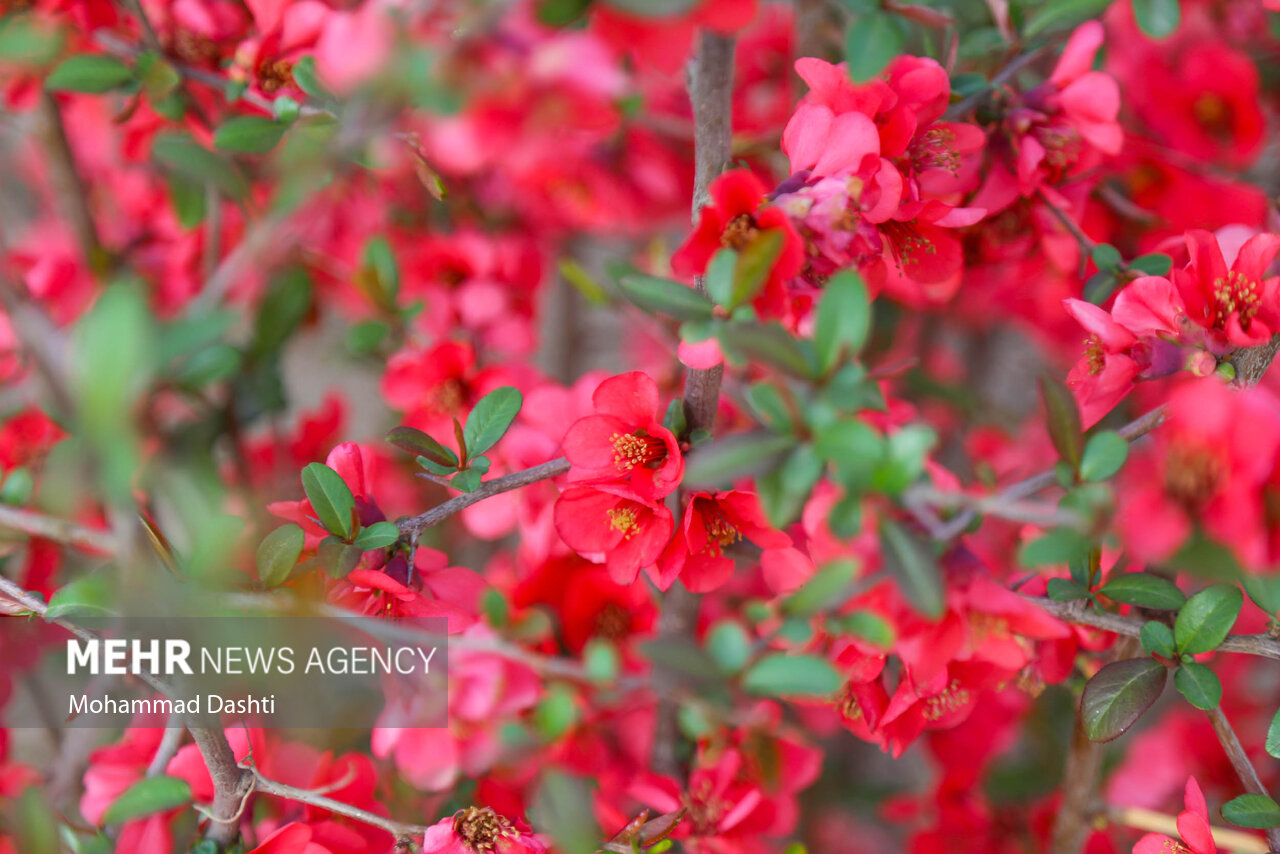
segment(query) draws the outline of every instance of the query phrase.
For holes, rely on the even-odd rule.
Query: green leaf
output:
[[[480,486],[483,475],[482,471],[472,468],[455,473],[450,481],[450,485],[457,490],[464,492],[472,492]]]
[[[734,270],[737,264],[737,254],[735,250],[726,247],[717,250],[708,263],[703,280],[703,284],[708,295],[715,304],[722,306],[730,306],[734,295]]]
[[[137,62],[137,72],[147,97],[153,102],[159,102],[170,96],[181,84],[182,80],[181,76],[171,63],[155,54],[144,54]],[[144,58],[146,61],[144,69]]]
[[[1121,282],[1114,270],[1101,270],[1090,277],[1085,283],[1082,294],[1085,300],[1095,305],[1101,305],[1112,295]]]
[[[116,825],[134,819],[169,810],[190,802],[192,795],[190,786],[185,780],[165,775],[158,775],[143,778],[131,786],[115,799],[102,815],[101,825]]]
[[[1154,609],[1175,611],[1181,608],[1187,600],[1185,596],[1174,583],[1164,578],[1143,572],[1114,574],[1100,590],[1101,593],[1118,602]]]
[[[45,616],[46,620],[80,616],[101,616],[113,614],[115,588],[110,576],[103,572],[96,572],[76,579],[58,589],[49,600]]]
[[[354,497],[350,489],[338,473],[326,465],[318,462],[309,464],[302,471],[301,478],[305,494],[316,514],[319,522],[326,530],[344,540],[350,539],[353,531]]]
[[[219,127],[214,136],[214,146],[223,150],[248,153],[264,153],[274,148],[288,128],[288,124],[272,119],[260,116],[247,115],[234,117]]]
[[[359,563],[363,555],[362,550],[357,546],[345,543],[336,536],[325,537],[319,546],[317,556],[319,564],[328,575],[336,579],[343,578],[353,570]]]
[[[795,592],[782,601],[782,612],[788,616],[810,616],[824,609],[833,609],[843,604],[846,597],[842,595],[856,576],[860,568],[858,563],[850,559],[844,558],[831,561],[822,567]]]
[[[812,655],[789,655],[778,653],[763,657],[747,670],[742,680],[742,688],[749,693],[760,696],[802,696],[825,697],[833,694],[843,685],[843,679],[835,669],[826,659]]]
[[[1128,730],[1162,693],[1167,679],[1167,670],[1162,664],[1149,658],[1135,658],[1110,663],[1097,672],[1085,686],[1081,708],[1082,722],[1087,735],[1092,741],[1103,742],[1113,740]]]
[[[887,442],[880,433],[862,420],[840,419],[818,431],[814,447],[819,456],[831,463],[835,470],[836,478],[847,490],[859,492],[867,487],[874,473],[888,452]]]
[[[1084,443],[1080,414],[1072,394],[1062,382],[1055,377],[1045,374],[1040,377],[1039,386],[1046,415],[1046,421],[1052,442],[1060,457],[1076,471],[1080,468]]]
[[[556,850],[569,854],[591,854],[598,848],[602,835],[592,810],[594,799],[590,788],[583,779],[569,776],[558,771],[548,770],[543,774],[530,811],[532,820],[538,828],[546,828],[555,843]]]
[[[385,548],[396,542],[400,537],[399,529],[394,523],[387,521],[382,521],[362,528],[352,544],[362,551],[371,551]]]
[[[1269,615],[1276,615],[1280,610],[1280,575],[1246,575],[1242,580],[1243,586],[1247,595],[1261,609]]]
[[[1174,685],[1192,705],[1203,710],[1209,710],[1217,707],[1222,698],[1222,686],[1218,678],[1210,668],[1191,660],[1183,661],[1174,675]]]
[[[777,323],[762,325],[753,323],[734,322],[719,324],[717,336],[725,353],[736,363],[748,360],[759,362],[802,379],[814,379],[817,374],[815,359],[809,349],[810,342],[798,340]]]
[[[476,458],[491,448],[503,437],[521,408],[523,400],[521,393],[514,387],[504,386],[493,390],[478,401],[468,415],[464,431],[468,459]]]
[[[816,311],[813,340],[821,371],[824,375],[833,368],[845,352],[858,353],[864,345],[870,328],[871,310],[866,287],[859,275],[852,271],[841,271],[832,277],[824,286],[821,300]]]
[[[890,60],[903,51],[903,34],[895,20],[887,13],[875,11],[857,16],[848,26],[845,38],[845,53],[849,77],[856,83],[864,83],[870,81],[882,72]]]
[[[717,623],[708,631],[705,643],[706,652],[725,674],[732,674],[739,672],[751,658],[752,642],[744,627],[737,620],[726,619]]]
[[[1139,637],[1144,649],[1148,652],[1170,659],[1174,658],[1176,651],[1173,633],[1169,626],[1164,623],[1152,620],[1145,623],[1140,631]]]
[[[1063,565],[1082,559],[1088,555],[1093,545],[1087,537],[1070,528],[1056,528],[1034,540],[1023,544],[1018,550],[1018,561],[1021,566],[1028,568]]]
[[[890,574],[895,578],[907,599],[918,612],[932,619],[940,618],[944,611],[945,603],[941,574],[936,557],[928,544],[887,516],[880,520],[879,533],[884,562]]]
[[[394,252],[385,237],[375,236],[366,243],[363,253],[363,263],[356,276],[356,285],[369,296],[375,305],[388,310],[394,310],[400,286],[400,271]]]
[[[871,476],[871,489],[892,496],[897,496],[920,478],[924,470],[927,456],[937,441],[937,435],[930,427],[920,424],[906,425],[887,437],[887,453]]]
[[[193,180],[200,186],[209,181],[215,184],[222,193],[236,200],[242,199],[248,192],[248,184],[242,175],[220,155],[200,145],[188,135],[183,133],[168,133],[159,135],[153,140],[151,152],[154,158],[179,174]]]
[[[413,455],[425,457],[438,465],[456,468],[459,462],[457,456],[453,451],[422,431],[408,426],[402,426],[392,429],[386,436],[386,441]]]
[[[1066,602],[1089,597],[1090,592],[1087,588],[1073,580],[1064,578],[1051,578],[1047,584],[1047,591],[1049,598],[1061,602]]]
[[[596,682],[611,682],[616,679],[619,673],[621,664],[619,653],[615,645],[611,642],[603,638],[596,637],[588,641],[583,651],[583,666],[589,677]]]
[[[51,91],[70,91],[94,94],[101,94],[134,81],[134,72],[130,67],[118,59],[107,55],[87,54],[69,57],[57,65],[45,80],[45,88]]]
[[[656,665],[674,673],[686,675],[696,680],[720,680],[723,676],[719,665],[707,652],[687,638],[673,637],[659,638],[641,642],[638,646],[640,653]]]
[[[1231,584],[1219,583],[1211,586],[1191,597],[1179,612],[1175,624],[1174,631],[1177,649],[1181,653],[1191,655],[1207,652],[1217,647],[1228,634],[1243,604],[1243,597],[1240,589]]]
[[[563,279],[582,295],[590,304],[598,306],[610,304],[610,295],[591,273],[575,260],[569,257],[563,257],[557,263],[558,271]]]
[[[307,54],[296,61],[291,70],[293,80],[304,93],[311,97],[324,100],[331,98],[330,94],[324,89],[317,76],[314,57]]]
[[[895,633],[891,624],[880,615],[870,611],[858,611],[829,620],[828,629],[838,635],[843,634],[853,635],[882,648],[887,649],[894,645]]]
[[[1178,28],[1181,18],[1180,0],[1133,0],[1132,4],[1135,20],[1142,31],[1149,36],[1158,39],[1163,38],[1173,33]]]
[[[624,296],[635,305],[649,313],[670,316],[683,321],[709,320],[713,315],[713,305],[707,297],[694,289],[675,281],[644,275],[631,275],[622,277],[619,286]]]
[[[794,438],[761,433],[746,433],[734,435],[698,446],[687,458],[684,480],[686,486],[728,486],[741,477],[770,470],[784,454],[796,445]]]
[[[1169,255],[1157,253],[1140,255],[1128,264],[1130,271],[1157,276],[1167,276],[1172,266],[1172,259]]]
[[[1114,476],[1121,468],[1127,459],[1129,443],[1115,431],[1104,431],[1091,436],[1085,445],[1080,464],[1080,476],[1082,480],[1091,482],[1102,481]]]
[[[574,692],[566,686],[557,685],[545,692],[534,708],[533,717],[536,729],[545,741],[552,741],[568,732],[578,718],[578,710]]]
[[[732,276],[732,285],[729,302],[724,306],[730,310],[751,302],[762,289],[767,281],[769,274],[784,245],[784,233],[779,229],[767,229],[737,254]]]
[[[1235,825],[1249,828],[1266,829],[1280,826],[1280,806],[1272,799],[1264,795],[1251,793],[1239,796],[1225,803],[1221,810],[1223,818]]]
[[[1117,270],[1123,263],[1123,257],[1118,249],[1111,244],[1096,244],[1091,253],[1094,264],[1101,270]]]
[[[1085,19],[1099,16],[1106,8],[1112,0],[1055,0],[1039,6],[1033,14],[1029,15],[1022,34],[1028,39],[1040,34],[1072,26]]]
[[[297,524],[286,524],[272,531],[263,540],[256,551],[256,561],[259,578],[268,588],[278,586],[285,581],[296,564],[303,548],[305,536],[303,531]]]
[[[1265,749],[1268,754],[1276,758],[1280,758],[1280,710],[1278,710],[1271,722],[1268,728],[1265,743]]]

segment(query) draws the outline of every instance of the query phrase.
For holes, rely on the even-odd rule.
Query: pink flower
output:
[[[1205,798],[1195,778],[1189,777],[1186,783],[1184,797],[1185,810],[1177,816],[1177,826],[1180,842],[1162,834],[1150,833],[1143,836],[1133,848],[1133,854],[1214,854],[1217,850],[1212,833]]]
[[[578,483],[607,484],[625,484],[644,500],[657,500],[671,493],[678,485],[683,475],[684,461],[677,439],[661,422],[658,387],[653,379],[643,372],[632,372],[607,379],[598,386],[592,398],[596,414],[579,419],[568,429],[563,441],[564,452],[571,465],[569,480]]]
[[[521,822],[513,822],[488,807],[472,807],[461,810],[429,827],[424,834],[422,854],[545,854],[549,849]]]
[[[765,519],[755,494],[733,490],[713,493],[703,492],[695,493],[689,498],[681,528],[659,558],[656,583],[660,589],[667,590],[678,576],[690,591],[697,593],[707,592],[722,586],[733,575],[734,559],[724,553],[725,548],[744,538],[764,549],[781,549],[791,545],[790,537],[772,528]]]
[[[1280,248],[1280,236],[1260,233],[1244,243],[1229,268],[1217,238],[1209,231],[1193,230],[1186,233],[1186,242],[1191,261],[1184,269],[1173,271],[1172,278],[1186,305],[1188,318],[1208,330],[1210,350],[1220,354],[1234,347],[1247,347],[1265,343],[1280,329],[1280,278],[1264,276]]]
[[[584,556],[604,563],[612,579],[619,584],[632,583],[641,569],[652,565],[658,558],[671,537],[673,522],[670,511],[662,504],[645,501],[624,488],[602,485],[596,488],[586,487],[571,488],[560,495],[555,506],[554,516],[556,529],[565,544]]]

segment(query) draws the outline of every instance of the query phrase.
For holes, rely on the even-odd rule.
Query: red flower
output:
[[[650,503],[622,488],[603,485],[597,488],[581,487],[569,489],[560,496],[555,506],[554,519],[557,532],[568,546],[584,556],[604,563],[614,581],[620,584],[632,583],[641,569],[654,564],[671,536],[673,521],[670,511],[659,503]]]
[[[598,386],[592,399],[597,414],[579,419],[570,427],[563,440],[563,448],[571,466],[569,480],[581,483],[628,483],[637,495],[646,500],[657,500],[674,491],[683,476],[684,463],[677,439],[660,421],[658,388],[653,379],[641,372],[632,372],[607,379]]]
[[[659,559],[657,586],[666,591],[679,576],[690,591],[700,593],[716,589],[728,581],[733,572],[734,563],[732,558],[724,554],[725,547],[745,538],[763,549],[786,548],[792,544],[789,536],[771,528],[765,519],[755,494],[733,490],[713,493],[701,492],[692,495],[686,507],[681,530],[672,540]]]
[[[1177,827],[1181,842],[1161,834],[1151,833],[1144,835],[1133,848],[1134,854],[1198,854],[1213,854],[1217,851],[1209,822],[1207,806],[1203,793],[1194,777],[1189,777],[1186,783],[1184,796],[1185,810],[1177,816]]]
[[[696,229],[671,258],[672,268],[679,275],[692,276],[704,273],[711,258],[720,249],[726,247],[741,251],[753,244],[765,231],[776,230],[783,234],[783,246],[773,265],[764,287],[755,301],[757,310],[775,316],[785,309],[785,283],[800,272],[804,259],[804,243],[785,213],[773,205],[761,206],[767,192],[766,187],[749,171],[738,169],[727,172],[716,179],[710,187],[712,203],[702,208]]]
[[[1280,236],[1269,234],[1254,235],[1242,246],[1229,268],[1216,237],[1208,231],[1192,230],[1185,235],[1190,262],[1185,269],[1173,271],[1172,278],[1186,304],[1189,319],[1209,330],[1209,346],[1219,354],[1234,347],[1247,347],[1265,343],[1280,327],[1280,311],[1278,306],[1280,277],[1264,278],[1264,274],[1280,249]]]
[[[514,822],[500,815],[490,808],[471,806],[443,819],[425,831],[422,850],[423,854],[543,854],[549,850],[522,822]]]

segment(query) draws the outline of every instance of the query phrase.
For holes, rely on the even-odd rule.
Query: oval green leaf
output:
[[[1132,4],[1135,20],[1143,32],[1149,36],[1159,39],[1170,35],[1178,28],[1181,18],[1180,0],[1133,0]]]
[[[1226,637],[1233,625],[1243,603],[1243,596],[1239,588],[1231,584],[1219,583],[1211,586],[1191,597],[1178,613],[1174,628],[1175,642],[1179,652],[1192,655],[1209,651],[1217,647]]]
[[[285,581],[296,564],[303,548],[305,536],[303,531],[297,524],[286,524],[272,531],[263,540],[256,551],[256,561],[259,577],[263,584],[269,587],[278,586]]]
[[[344,540],[349,539],[353,531],[354,497],[349,488],[335,470],[322,463],[311,463],[302,470],[301,477],[304,491],[321,525],[328,531]]]
[[[513,387],[505,386],[495,389],[477,402],[468,416],[464,430],[464,435],[468,459],[474,459],[495,445],[504,435],[521,408],[523,399],[521,393]]]
[[[1134,658],[1110,663],[1097,672],[1085,686],[1081,703],[1081,718],[1087,736],[1093,741],[1102,742],[1113,740],[1128,730],[1162,693],[1167,677],[1167,670],[1163,665],[1149,658]]]
[[[749,693],[761,696],[805,696],[824,697],[836,693],[844,680],[829,662],[819,656],[772,654],[761,659],[747,671],[742,680],[742,687]]]
[[[1237,826],[1260,829],[1267,829],[1280,826],[1280,807],[1272,798],[1259,794],[1244,794],[1225,803],[1222,808],[1222,817]]]
[[[884,562],[890,574],[894,576],[907,599],[922,615],[936,620],[944,612],[945,602],[941,574],[936,557],[929,545],[886,516],[880,522],[880,539]]]
[[[683,321],[709,320],[713,314],[713,305],[707,297],[690,287],[675,281],[644,275],[623,276],[619,284],[624,296],[638,307],[650,313],[670,316]]]
[[[289,126],[285,123],[261,116],[239,116],[229,120],[218,128],[214,136],[214,146],[223,150],[246,153],[265,153],[275,147]]]
[[[903,33],[896,21],[887,13],[875,11],[859,16],[850,23],[846,32],[845,47],[848,74],[855,83],[863,83],[871,80],[882,72],[890,60],[901,52],[903,45]]]
[[[119,59],[104,55],[80,55],[69,57],[54,68],[45,81],[46,88],[52,91],[70,91],[93,94],[101,94],[126,84],[134,80],[133,70]]]
[[[386,441],[411,454],[424,457],[438,465],[449,467],[457,467],[459,460],[453,451],[422,431],[408,426],[398,426],[386,434]]]
[[[1203,710],[1209,710],[1217,707],[1222,698],[1222,686],[1220,681],[1210,668],[1193,661],[1188,660],[1183,662],[1174,675],[1174,685],[1192,705]]]
[[[1091,436],[1085,446],[1080,465],[1080,476],[1082,480],[1094,482],[1106,480],[1115,475],[1123,466],[1127,458],[1129,447],[1128,442],[1115,431],[1105,431]]]
[[[352,544],[362,551],[370,551],[385,548],[396,542],[400,536],[399,528],[393,523],[386,521],[380,521],[362,529]]]
[[[1161,610],[1179,610],[1188,600],[1174,583],[1164,578],[1143,572],[1115,574],[1099,591],[1117,602]]]
[[[103,813],[101,821],[103,825],[114,825],[137,818],[161,812],[181,806],[191,800],[191,787],[185,780],[165,775],[158,775],[143,778],[124,791]]]

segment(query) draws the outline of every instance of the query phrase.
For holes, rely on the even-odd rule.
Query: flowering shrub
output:
[[[391,0],[26,0],[0,4],[0,93],[5,105],[0,291],[0,852],[350,854],[1051,852],[1280,852],[1280,696],[1280,380],[1280,220],[1275,211],[1280,5],[1256,0],[535,0],[420,3]],[[139,715],[123,731],[71,730],[44,694],[54,635],[103,615],[201,616],[215,614],[363,616],[394,632],[437,617],[448,640],[446,725],[433,704],[387,685],[372,726],[292,731],[253,719]],[[104,679],[171,689],[143,671]],[[12,723],[35,707],[49,732]]]

